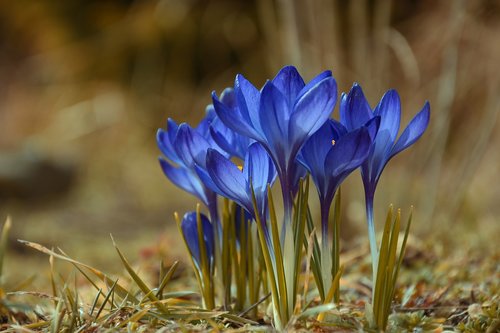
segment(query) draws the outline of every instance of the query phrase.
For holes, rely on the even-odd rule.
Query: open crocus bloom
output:
[[[260,143],[270,155],[276,167],[282,188],[286,220],[290,220],[294,192],[296,192],[298,180],[297,176],[300,166],[296,161],[297,154],[307,139],[319,129],[329,117],[336,102],[337,87],[330,71],[325,71],[306,84],[294,66],[287,66],[282,69],[272,81],[267,81],[260,91],[241,75],[236,76],[234,91],[238,108],[229,108],[213,93],[213,103],[215,111],[223,123],[231,129]]]

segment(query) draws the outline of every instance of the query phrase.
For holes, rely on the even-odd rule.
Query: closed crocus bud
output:
[[[372,126],[376,128],[372,130],[376,132],[377,122],[378,118],[370,127],[370,129],[363,126],[350,132],[347,131],[344,126],[334,120],[330,119],[307,141],[298,157],[299,162],[303,164],[310,174],[316,186],[320,200],[323,236],[327,239],[328,231],[328,218],[330,207],[336,191],[345,178],[362,164],[368,156],[371,143],[370,131]]]
[[[201,271],[202,261],[202,253],[199,241],[199,233],[197,216],[197,212],[189,212],[185,214],[181,223],[181,229],[189,251],[198,269]],[[201,231],[204,243],[202,245],[205,247],[205,251],[210,269],[212,268],[214,255],[214,237],[212,225],[209,220],[204,214],[200,214],[199,216],[201,220]]]
[[[372,141],[369,155],[361,167],[361,174],[365,192],[365,200],[371,252],[373,264],[373,271],[375,275],[378,258],[373,214],[374,196],[380,177],[388,162],[395,156],[416,142],[423,134],[428,126],[430,118],[430,104],[426,102],[420,112],[418,112],[399,136],[401,116],[401,104],[399,96],[396,90],[390,90],[385,93],[376,107],[372,110],[359,85],[355,83],[347,95],[343,92],[340,103],[340,122],[350,131],[364,126],[378,116],[380,123],[376,135],[370,134]]]

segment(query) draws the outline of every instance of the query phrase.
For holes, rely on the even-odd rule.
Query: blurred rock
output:
[[[24,201],[32,203],[40,203],[49,201],[57,198],[66,193],[71,189],[75,182],[76,168],[74,164],[66,161],[59,161],[29,149],[10,152],[0,151],[0,200],[15,200]]]

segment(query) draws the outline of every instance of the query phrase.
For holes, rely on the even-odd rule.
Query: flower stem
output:
[[[366,194],[365,199],[367,219],[368,228],[368,232],[372,262],[372,276],[373,290],[375,290],[376,279],[378,260],[378,249],[375,230],[373,214],[373,209],[374,199],[373,195]]]
[[[293,205],[293,201],[291,193],[291,187],[288,181],[288,175],[286,172],[279,174],[279,177],[281,185],[283,202],[283,208],[284,212],[283,221],[281,228],[281,237],[280,235],[281,241],[283,247],[287,231],[288,232],[292,232],[292,223]]]
[[[328,241],[329,217],[331,202],[325,202],[328,200],[322,200],[321,204],[320,205],[321,218],[322,242],[326,244]]]

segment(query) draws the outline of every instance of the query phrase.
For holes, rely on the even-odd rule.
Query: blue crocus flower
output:
[[[379,129],[373,141],[370,153],[368,157],[361,167],[361,173],[365,191],[367,216],[372,257],[378,260],[378,252],[375,237],[375,231],[373,221],[373,206],[375,190],[383,170],[391,158],[416,142],[426,130],[430,117],[430,107],[427,101],[420,112],[416,114],[398,138],[401,116],[401,105],[398,93],[394,90],[387,91],[373,111],[365,98],[361,87],[355,83],[348,94],[342,94],[340,106],[341,121],[348,130],[352,130],[361,127],[368,121],[375,117],[380,117],[380,124]]]
[[[185,214],[181,223],[181,230],[189,251],[198,270],[201,271],[201,255],[198,232],[197,217],[197,212],[189,212]],[[204,214],[200,214],[203,238],[210,270],[213,270],[214,252],[214,234],[212,225],[209,220]]]
[[[254,140],[246,136],[240,134],[227,127],[218,117],[215,117],[210,125],[210,132],[213,139],[217,144],[220,147],[231,156],[244,160],[246,154],[249,146]],[[238,112],[238,108],[233,88],[226,88],[222,93],[219,100],[226,107],[234,112]],[[213,105],[209,107],[213,110]]]
[[[176,148],[176,140],[179,127],[172,119],[168,119],[167,124],[167,130],[159,129],[157,133],[157,144],[164,156],[159,158],[159,161],[163,171],[169,180],[177,186],[199,198],[205,205],[208,205],[208,195],[203,185],[194,172],[184,161],[178,154]]]
[[[218,116],[225,125],[234,131],[258,141],[268,152],[275,164],[282,188],[285,213],[285,220],[290,222],[294,192],[297,188],[299,165],[296,161],[296,156],[306,140],[320,128],[329,117],[336,102],[337,87],[330,71],[325,71],[306,84],[294,66],[287,66],[282,69],[272,81],[267,81],[260,91],[240,74],[236,76],[234,91],[238,108],[228,108],[213,92],[213,105]]]
[[[320,201],[322,228],[322,234],[325,242],[327,240],[328,234],[328,219],[330,208],[332,202],[336,191],[345,178],[365,161],[370,151],[370,147],[372,142],[370,132],[374,135],[377,130],[379,118],[375,118],[364,127],[348,132],[345,127],[338,122],[332,119],[328,120],[315,134],[311,136],[302,149],[298,157],[299,162],[304,165],[309,172],[317,189]]]
[[[205,117],[195,129],[185,123],[178,125],[172,120],[168,119],[167,126],[168,130],[159,129],[157,133],[157,143],[164,156],[159,158],[160,164],[165,175],[177,186],[192,194],[201,200],[209,209],[212,220],[218,223],[217,200],[216,194],[200,180],[195,170],[195,164],[205,168],[206,154],[208,148],[215,148],[220,150],[225,154],[212,138],[210,134],[210,124],[216,118],[216,114],[207,107],[207,112]]]
[[[253,143],[249,148],[242,168],[239,167],[226,157],[216,150],[209,148],[206,159],[206,170],[202,168],[196,168],[201,179],[215,192],[235,202],[251,214],[253,218],[258,217],[264,222],[267,212],[267,188],[268,184],[272,185],[276,177],[276,172],[272,161],[267,153],[259,143]],[[251,191],[251,187],[253,188],[258,208],[257,212],[254,210]]]

